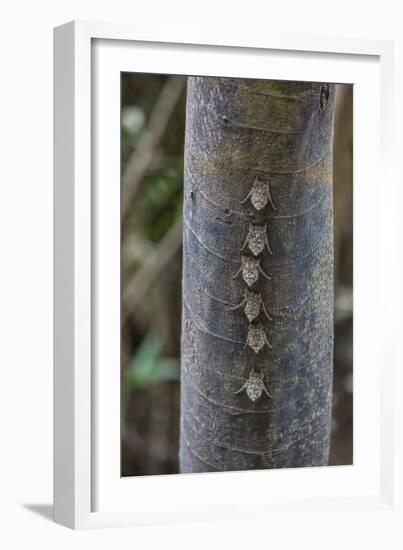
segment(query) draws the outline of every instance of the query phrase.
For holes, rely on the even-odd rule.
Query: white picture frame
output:
[[[393,200],[393,181],[390,165],[393,107],[393,44],[387,41],[273,34],[251,40],[238,37],[227,43],[209,36],[204,44],[191,42],[184,31],[183,36],[151,36],[131,26],[105,23],[74,22],[55,28],[54,41],[55,177],[54,206],[55,288],[54,377],[54,521],[75,529],[97,527],[151,524],[262,516],[280,511],[310,509],[312,513],[325,510],[383,510],[393,508],[394,459],[393,442],[393,359],[388,314],[392,297],[392,275],[387,268],[394,252],[390,216]],[[215,75],[354,83],[354,464],[350,466],[263,471],[120,478],[120,259],[120,71]],[[383,192],[378,193],[381,164]],[[384,322],[372,323],[373,317]]]

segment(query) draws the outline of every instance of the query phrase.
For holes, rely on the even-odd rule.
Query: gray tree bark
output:
[[[329,84],[223,78],[189,77],[188,83],[185,160],[184,245],[182,339],[180,472],[202,472],[327,465],[329,451],[333,364],[333,233],[332,210],[332,158],[334,86]]]

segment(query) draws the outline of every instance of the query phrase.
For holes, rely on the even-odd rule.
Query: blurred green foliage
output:
[[[124,422],[131,426],[144,426],[143,407],[153,402],[151,395],[159,386],[165,388],[164,392],[175,394],[179,383],[180,277],[174,275],[181,270],[181,257],[179,252],[172,260],[165,273],[158,278],[145,293],[140,305],[125,322],[122,334],[123,354],[122,370],[123,374],[122,387],[126,410]],[[122,283],[123,289],[143,266],[148,254],[152,252],[178,218],[182,216],[184,139],[186,87],[179,98],[160,141],[153,150],[152,159],[140,184],[140,188],[122,222],[122,247],[128,246],[128,252],[122,265]],[[128,163],[144,136],[151,116],[163,88],[170,76],[147,74],[126,74],[122,76],[121,145],[121,174],[124,174]],[[165,405],[161,402],[153,405],[156,415],[159,409],[162,416],[166,417]],[[178,411],[174,410],[172,421],[176,431]],[[152,435],[144,435],[151,445]]]
[[[183,183],[183,168],[185,113],[185,92],[177,104],[162,140],[154,154],[153,161],[142,183],[142,191],[136,199],[123,229],[124,234],[135,233],[154,243],[158,243],[163,237],[182,211]],[[141,75],[130,75],[138,78],[130,78],[127,74],[126,87],[131,91],[131,103],[122,106],[121,136],[122,175],[130,157],[135,150],[140,136],[145,129],[156,100],[166,77],[159,75]]]
[[[144,193],[139,200],[139,210],[140,214],[137,219],[137,223],[141,224],[144,235],[154,243],[159,242],[174,222],[182,210],[183,170],[183,161],[179,160],[176,165],[165,169],[157,170],[145,178]]]
[[[155,333],[150,332],[142,341],[136,352],[129,366],[127,373],[127,382],[129,391],[145,390],[158,382],[175,381],[179,379],[180,368],[178,359],[168,358],[161,357],[162,345],[162,339]]]

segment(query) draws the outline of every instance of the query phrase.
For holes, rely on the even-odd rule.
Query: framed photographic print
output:
[[[347,505],[353,509],[384,509],[393,499],[392,432],[387,420],[393,411],[391,362],[383,360],[389,337],[387,324],[374,326],[373,317],[384,316],[388,275],[379,259],[389,253],[383,228],[391,193],[379,193],[380,166],[387,166],[391,118],[392,45],[388,42],[277,35],[227,43],[209,37],[204,44],[190,44],[185,37],[149,37],[126,26],[92,23],[70,23],[55,29],[55,521],[76,528],[263,516],[284,507],[336,510]]]

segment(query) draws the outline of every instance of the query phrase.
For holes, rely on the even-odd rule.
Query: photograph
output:
[[[121,156],[121,333],[121,477],[136,476],[352,465],[353,455],[353,85],[340,83],[121,72],[120,146]]]

